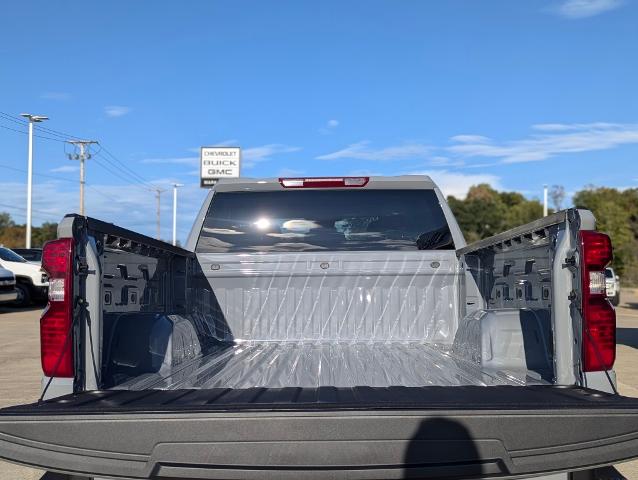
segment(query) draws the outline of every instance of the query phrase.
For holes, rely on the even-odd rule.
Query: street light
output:
[[[173,231],[172,244],[175,246],[177,242],[177,188],[185,185],[182,184],[174,183],[173,186]]]
[[[31,248],[31,235],[32,213],[32,198],[33,154],[33,124],[48,120],[48,117],[40,115],[34,115],[27,113],[22,113],[21,116],[27,118],[29,122],[28,139],[28,165],[27,176],[28,174],[27,183],[27,208],[26,231],[25,248]]]

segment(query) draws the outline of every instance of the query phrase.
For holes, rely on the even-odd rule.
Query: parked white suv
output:
[[[611,268],[606,268],[605,271],[606,288],[607,296],[612,304],[615,306],[618,306],[620,302],[620,280],[619,276],[615,274],[614,270]]]
[[[17,293],[15,289],[15,285],[16,283],[14,274],[10,271],[0,267],[0,304],[11,302],[15,301],[17,297]]]
[[[15,275],[17,296],[16,303],[22,306],[29,305],[32,301],[43,300],[47,297],[49,283],[47,274],[43,271],[39,265],[35,265],[28,262],[22,257],[6,247],[0,247],[0,267],[9,270]]]

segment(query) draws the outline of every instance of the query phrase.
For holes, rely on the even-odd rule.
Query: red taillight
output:
[[[285,188],[329,188],[352,187],[363,187],[369,182],[369,177],[338,177],[336,178],[279,178],[280,184]]]
[[[587,372],[608,370],[612,368],[615,361],[616,347],[616,318],[614,309],[606,298],[605,275],[604,269],[613,260],[613,251],[610,237],[600,232],[590,231],[581,231],[580,235],[582,270],[582,305],[583,327],[583,370]]]
[[[49,301],[40,321],[41,355],[42,368],[45,375],[53,377],[74,377],[71,330],[73,310],[73,240],[69,237],[48,242],[44,245],[42,257],[42,267],[49,276]]]

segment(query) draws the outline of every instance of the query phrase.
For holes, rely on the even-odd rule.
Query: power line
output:
[[[0,127],[5,128],[5,129],[20,133],[27,134],[28,134],[28,132],[15,129],[4,125],[0,125]]]
[[[158,203],[162,190],[125,164],[100,142],[96,142],[100,149],[93,154],[96,165],[112,175],[133,186],[137,186],[148,190],[156,192]],[[62,143],[66,146],[70,138],[75,140],[69,143],[81,141],[79,137],[57,130],[37,125],[36,130],[47,135],[34,134],[33,136],[39,138]],[[0,120],[5,120],[24,127],[28,125],[22,118],[0,111]],[[102,192],[91,185],[85,184],[93,191],[108,199],[118,201],[115,198]],[[28,132],[0,124],[0,127],[21,134],[28,135]],[[76,183],[70,179],[43,174],[35,174],[38,176],[67,181]],[[0,167],[23,172],[23,170],[4,165],[0,165]],[[98,160],[97,155],[103,162]]]
[[[112,201],[118,202],[120,201],[116,198],[110,195],[105,193],[91,185],[87,183],[86,186],[93,191],[106,198]]]
[[[60,142],[64,142],[64,140],[62,140],[55,138],[34,134],[34,137],[42,138],[43,139],[55,141]],[[28,135],[28,132],[15,129],[4,125],[0,125],[0,127],[9,130],[19,133],[23,134]]]
[[[59,131],[45,127],[41,126],[37,126],[37,130],[38,129],[47,133],[53,135],[60,137],[64,139],[73,139],[78,140],[82,138],[80,137],[79,137]]]
[[[55,137],[59,137],[64,140],[69,138],[76,139],[81,138],[64,132],[39,125],[35,128]],[[20,117],[9,114],[5,112],[0,111],[0,117],[20,125],[27,126],[29,122],[27,122]]]
[[[28,122],[27,122],[20,117],[15,117],[10,115],[3,112],[0,112],[0,117],[3,117],[3,119],[11,121],[11,122],[25,126],[27,126]]]
[[[147,183],[145,180],[141,180],[137,178],[128,172],[124,170],[119,166],[112,161],[107,157],[100,153],[95,155],[100,158],[103,163],[103,166],[109,169],[115,169],[116,175],[123,179],[129,183],[143,186],[148,189],[152,189],[152,185]]]
[[[76,181],[72,179],[65,177],[50,175],[39,173],[35,173],[32,175],[37,176],[50,178],[52,179],[66,181],[75,183]],[[10,170],[17,171],[15,172],[27,173],[27,171],[26,170],[10,166],[0,164],[0,168],[4,168]]]
[[[26,208],[8,204],[0,203],[0,207],[22,211],[26,211]],[[41,216],[49,216],[50,218],[54,218],[59,219],[60,217],[55,214],[48,212],[37,210],[33,210],[34,213],[38,213]]]
[[[155,186],[143,180],[139,180],[136,178],[130,179],[126,177],[116,169],[120,169],[112,161],[97,152],[98,155],[110,164],[114,168],[110,168],[96,160],[96,164],[111,174],[132,185],[139,185],[151,191]],[[66,144],[68,141],[34,134],[35,137],[46,139]],[[4,128],[22,134],[28,135],[28,132],[22,131],[0,124],[0,128]]]
[[[147,190],[151,190],[150,186],[131,179],[125,176],[116,169],[116,167],[111,164],[106,164],[101,162],[96,155],[95,162],[99,167],[122,180],[127,183],[133,186]],[[100,155],[101,159],[103,157]]]
[[[128,183],[132,184],[137,183],[142,184],[145,188],[153,190],[157,187],[126,165],[101,143],[97,142],[100,148],[94,155],[98,155],[113,167],[115,171],[106,167],[105,165],[100,165],[107,171]],[[65,133],[60,131],[37,125],[36,129],[54,137],[34,134],[35,137],[58,142],[67,143],[69,139],[81,139],[79,137]],[[5,112],[0,111],[0,117],[20,125],[27,126],[28,124],[20,118],[9,114]],[[2,128],[27,135],[28,132],[19,130],[6,126],[0,124]],[[123,176],[125,175],[131,177],[133,182]],[[110,158],[101,153],[104,151]],[[115,165],[114,161],[120,165]],[[123,168],[124,172],[120,172]]]
[[[100,144],[103,151],[107,154],[114,160],[123,168],[140,181],[148,185],[150,182],[139,174],[130,168],[125,163],[120,160],[102,144]],[[104,157],[103,155],[100,156]]]
[[[61,176],[50,175],[39,173],[33,173],[34,176],[49,178],[56,180],[64,181],[72,183],[76,183],[77,181],[73,179]],[[86,183],[86,187],[90,188],[91,190],[108,199],[114,201],[119,201],[118,199],[110,195],[105,193],[91,184]],[[21,169],[5,165],[0,164],[0,168],[4,168],[10,170],[23,173],[27,173],[26,170]]]
[[[117,161],[117,164],[109,158],[100,152],[96,154],[113,168],[120,172],[120,175],[125,175],[131,178],[133,184],[134,183],[139,184],[149,190],[153,190],[157,188],[156,186],[140,175],[136,172],[131,169],[122,162],[116,157],[109,153],[110,156]],[[106,152],[107,150],[103,146],[102,150]]]

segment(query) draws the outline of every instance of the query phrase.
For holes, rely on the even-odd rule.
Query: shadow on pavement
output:
[[[32,311],[42,310],[44,307],[44,305],[37,304],[26,307],[21,307],[6,305],[0,306],[0,314]]]
[[[47,472],[38,480],[72,480],[70,479],[72,478],[67,475],[56,473],[51,472]]]
[[[638,303],[634,302],[625,302],[622,306],[626,308],[634,309],[638,309]]]
[[[632,347],[638,349],[638,328],[617,327],[617,343]]]

